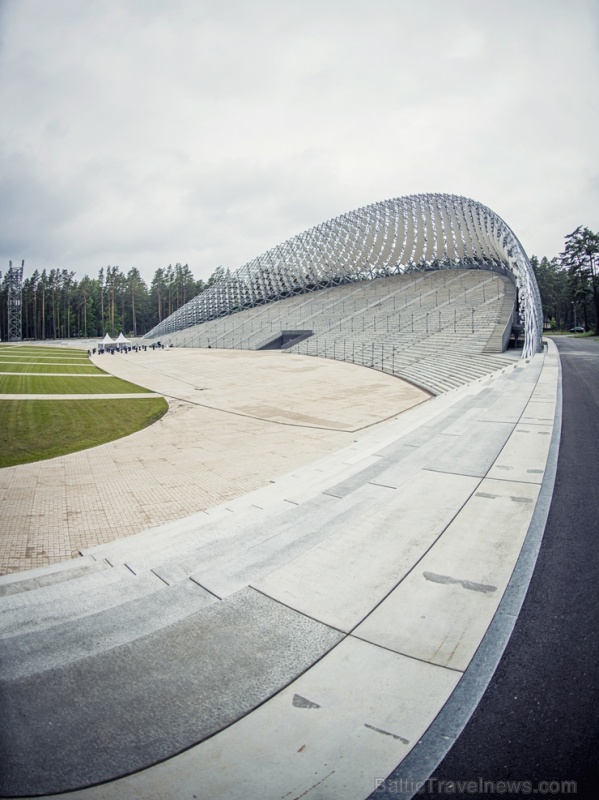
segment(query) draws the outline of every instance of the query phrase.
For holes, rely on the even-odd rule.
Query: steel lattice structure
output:
[[[332,219],[298,235],[269,250],[233,272],[227,270],[223,279],[176,311],[147,334],[148,338],[157,337],[248,308],[292,296],[346,283],[415,271],[435,269],[470,268],[494,270],[512,277],[518,288],[520,314],[525,330],[524,358],[541,350],[542,310],[539,292],[532,268],[524,250],[514,233],[500,217],[481,203],[464,197],[445,194],[422,194],[396,198],[372,204]]]
[[[12,261],[9,261],[9,269],[7,273],[7,293],[8,341],[22,341],[22,282],[24,266],[23,260],[20,268],[12,267]]]

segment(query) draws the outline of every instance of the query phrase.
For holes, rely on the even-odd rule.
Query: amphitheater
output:
[[[522,246],[503,220],[480,203],[449,195],[417,195],[368,206],[300,234],[224,277],[147,334],[145,353],[93,357],[98,366],[167,397],[171,409],[155,428],[94,451],[101,465],[93,481],[112,463],[143,463],[155,503],[138,506],[141,486],[117,497],[110,520],[76,545],[78,557],[57,554],[40,567],[0,576],[1,681],[4,711],[0,725],[1,797],[62,796],[88,798],[324,798],[411,797],[451,746],[472,713],[503,651],[528,584],[550,499],[559,431],[559,364],[553,344],[542,345],[540,303],[534,275]],[[65,457],[65,469],[82,472],[88,454]],[[118,516],[140,518],[137,526],[119,529]],[[216,450],[219,456],[206,489],[206,465]],[[10,474],[23,483],[24,467]],[[53,481],[49,469],[38,484]]]

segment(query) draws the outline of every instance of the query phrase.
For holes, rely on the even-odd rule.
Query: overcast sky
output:
[[[95,276],[101,266],[137,267],[148,282],[158,267],[177,262],[188,263],[196,277],[207,278],[219,264],[234,269],[287,238],[339,214],[387,198],[421,192],[446,192],[469,196],[489,206],[511,226],[529,254],[554,256],[563,248],[563,236],[582,224],[599,231],[599,1],[591,0],[92,0],[0,0],[0,271],[24,258],[27,272],[55,267]]]

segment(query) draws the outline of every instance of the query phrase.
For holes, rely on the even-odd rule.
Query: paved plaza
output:
[[[178,349],[161,349],[136,353],[94,356],[93,363],[112,374],[165,396],[170,404],[167,414],[152,426],[123,439],[69,455],[0,470],[0,574],[39,567],[77,556],[83,549],[185,517],[268,484],[276,478],[355,441],[376,425],[429,398],[428,394],[397,378],[344,363],[274,352]],[[81,397],[97,404],[97,415],[103,414],[103,402],[109,395]],[[123,395],[126,399],[149,396],[142,393]]]

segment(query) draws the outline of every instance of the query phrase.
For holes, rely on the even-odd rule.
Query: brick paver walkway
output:
[[[57,562],[76,555],[79,550],[195,513],[264,485],[272,479],[349,444],[373,426],[428,398],[427,394],[391,376],[348,364],[273,352],[174,349],[93,358],[96,364],[113,374],[167,396],[171,408],[156,424],[128,437],[84,451],[36,463],[0,469],[0,575]],[[126,394],[127,399],[146,395]]]

